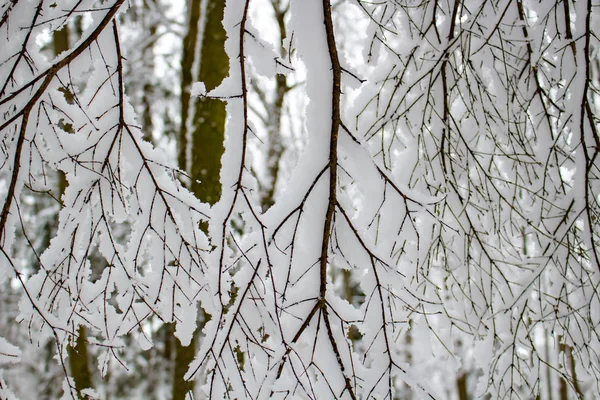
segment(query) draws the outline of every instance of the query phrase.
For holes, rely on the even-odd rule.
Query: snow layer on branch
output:
[[[20,359],[21,353],[20,349],[6,341],[4,338],[0,337],[0,364],[11,363],[17,363]]]

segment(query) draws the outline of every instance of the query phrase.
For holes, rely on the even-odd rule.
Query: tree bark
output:
[[[189,114],[190,102],[190,92],[193,81],[193,69],[196,50],[198,39],[198,27],[200,19],[202,0],[190,0],[188,4],[189,19],[187,32],[183,40],[181,67],[181,122],[179,136],[179,149],[178,163],[181,169],[185,170],[187,165],[187,150],[188,142],[187,122]]]
[[[76,389],[79,397],[83,398],[80,392],[84,389],[93,387],[92,379],[92,375],[89,364],[89,357],[87,345],[87,335],[85,326],[79,326],[77,338],[75,345],[68,347],[68,356],[70,373],[74,380]],[[69,40],[70,31],[67,24],[61,29],[53,32],[53,51],[56,56],[70,48],[70,38]],[[67,183],[64,174],[58,171],[58,192],[60,198],[66,189]],[[70,104],[73,100],[73,96],[66,88],[63,93],[66,99]],[[67,132],[72,131],[72,127],[66,125],[62,127]]]
[[[77,341],[74,347],[69,346],[68,348],[69,364],[70,372],[75,382],[75,386],[79,397],[83,399],[85,398],[81,393],[82,389],[93,388],[92,377],[89,365],[89,358],[87,344],[86,326],[79,326]]]
[[[214,204],[219,200],[221,193],[220,177],[221,157],[224,151],[224,133],[226,116],[225,103],[220,100],[203,97],[194,99],[193,106],[194,113],[192,118],[191,147],[191,160],[189,173],[191,180],[190,189],[201,200],[210,204]],[[229,73],[229,60],[224,48],[226,36],[222,23],[225,0],[207,0],[205,24],[203,32],[199,75],[196,80],[204,83],[207,91],[216,88]]]
[[[467,376],[468,376],[467,372],[462,372],[462,373],[457,379],[457,386],[458,396],[459,400],[469,400],[468,390],[467,383]]]
[[[224,137],[226,114],[225,103],[219,100],[207,98],[190,98],[190,91],[193,75],[194,61],[198,40],[202,40],[199,74],[195,79],[204,83],[207,91],[216,88],[229,73],[229,60],[224,48],[226,34],[222,24],[225,3],[224,0],[206,0],[206,14],[202,38],[198,38],[199,32],[198,27],[201,15],[201,0],[192,0],[190,7],[190,17],[188,33],[184,39],[184,51],[182,61],[182,113],[179,149],[179,167],[187,172],[190,178],[189,188],[201,201],[213,204],[217,202],[221,195],[220,175],[221,157],[224,151]],[[208,317],[204,316],[189,346],[183,346],[176,338],[174,347],[175,353],[174,376],[172,390],[172,400],[184,400],[186,394],[194,389],[194,381],[185,381],[184,376],[196,353],[196,343],[203,323]],[[189,136],[186,121],[191,120]]]

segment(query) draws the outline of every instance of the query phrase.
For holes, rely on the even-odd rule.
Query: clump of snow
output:
[[[199,97],[206,96],[207,92],[206,85],[202,82],[195,82],[192,86],[191,91],[191,95],[195,97]]]
[[[2,337],[0,337],[0,364],[7,363],[15,363],[20,361],[21,350],[15,346],[11,344]]]

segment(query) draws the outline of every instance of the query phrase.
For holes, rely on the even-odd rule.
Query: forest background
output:
[[[317,399],[572,399],[600,397],[600,254],[599,113],[598,2],[590,0],[434,0],[430,1],[228,0],[130,0],[2,0],[0,11],[0,399],[190,399],[296,398]]]

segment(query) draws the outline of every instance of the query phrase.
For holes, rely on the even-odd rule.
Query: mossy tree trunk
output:
[[[193,81],[200,81],[204,83],[208,92],[218,86],[227,75],[229,70],[229,61],[224,49],[226,34],[222,24],[225,0],[207,0],[204,8],[199,0],[192,0],[189,4],[189,18],[188,30],[183,43],[182,67],[181,124],[179,146],[179,166],[189,174],[189,188],[201,201],[213,204],[218,201],[221,195],[220,175],[221,159],[224,149],[224,137],[226,114],[225,103],[219,100],[207,98],[192,98],[189,93]],[[180,400],[185,399],[186,394],[194,388],[193,381],[184,381],[184,375],[196,354],[196,344],[200,325],[190,345],[185,347],[176,339],[174,345],[175,355],[174,376],[172,390],[172,400]],[[200,60],[195,60],[200,39],[201,42]],[[200,27],[202,11],[206,14],[204,20],[204,26]],[[194,77],[194,65],[199,65],[198,73]]]
[[[203,97],[193,99],[191,123],[190,147],[189,174],[191,179],[190,188],[199,199],[210,204],[214,204],[219,200],[221,193],[220,177],[221,159],[224,149],[223,145],[226,114],[225,105],[223,101]],[[222,23],[225,0],[207,0],[205,24],[203,31],[199,72],[197,80],[204,83],[208,92],[217,87],[228,74],[229,70],[229,61],[224,48],[226,36]]]
[[[68,346],[68,357],[70,373],[75,382],[75,387],[80,398],[84,398],[81,394],[81,390],[93,387],[92,374],[90,368],[89,357],[87,343],[87,335],[85,326],[79,326],[77,334],[77,339],[73,346]],[[70,38],[69,40],[70,31],[67,24],[61,29],[53,32],[53,51],[56,56],[70,48]],[[58,183],[58,193],[60,198],[66,189],[67,183],[64,175],[59,170]],[[72,95],[68,90],[64,90],[64,94],[67,101],[72,102]],[[66,131],[73,133],[71,126],[66,125],[62,128]]]
[[[74,380],[76,389],[79,397],[83,399],[85,398],[81,393],[82,390],[93,387],[92,376],[89,363],[89,357],[87,343],[87,335],[85,326],[79,326],[77,340],[74,347],[69,346],[68,350],[68,354],[70,373]]]

